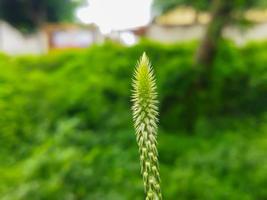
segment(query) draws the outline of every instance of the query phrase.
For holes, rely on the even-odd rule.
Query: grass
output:
[[[19,161],[9,163],[1,166],[0,192],[2,199],[66,199],[70,197],[77,199],[143,199],[143,191],[141,178],[136,175],[139,171],[138,155],[133,131],[129,129],[120,130],[116,132],[102,133],[85,132],[77,130],[75,123],[65,120],[58,129],[58,133],[51,137],[46,137],[41,144],[34,147],[29,155]],[[242,121],[227,127],[211,127],[209,132],[204,135],[199,127],[199,134],[192,136],[182,133],[167,133],[163,131],[159,131],[159,157],[161,165],[160,171],[162,175],[162,186],[163,194],[166,199],[174,200],[178,197],[183,200],[194,199],[206,200],[221,199],[262,199],[266,198],[267,170],[267,132],[266,119]]]

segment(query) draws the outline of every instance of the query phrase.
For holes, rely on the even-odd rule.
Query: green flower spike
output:
[[[157,142],[157,124],[158,120],[157,118],[158,114],[156,86],[155,79],[151,65],[148,58],[144,52],[141,58],[137,65],[134,73],[133,86],[133,91],[132,100],[133,104],[132,108],[133,114],[133,118],[137,141],[139,148],[140,159],[141,169],[141,173],[143,177],[144,187],[146,196],[146,200],[162,200],[162,196],[160,186],[160,180],[158,159]]]

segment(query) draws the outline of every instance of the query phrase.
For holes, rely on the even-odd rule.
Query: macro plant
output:
[[[133,83],[132,108],[135,131],[137,142],[139,149],[140,158],[141,172],[143,179],[146,200],[162,200],[162,196],[160,186],[159,164],[158,162],[157,139],[158,105],[155,78],[153,70],[149,60],[144,52],[142,56],[138,62],[134,74]]]

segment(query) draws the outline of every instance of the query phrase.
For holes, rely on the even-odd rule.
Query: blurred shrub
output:
[[[146,51],[151,58],[157,74],[161,105],[161,127],[168,130],[181,129],[188,119],[187,111],[190,106],[187,99],[192,87],[192,83],[201,73],[199,69],[192,69],[191,65],[196,43],[179,44],[170,46],[149,42],[144,42],[130,48],[123,47],[117,44],[107,43],[101,46],[94,46],[86,50],[57,52],[39,57],[20,57],[16,58],[2,57],[0,64],[1,73],[0,78],[1,89],[0,96],[0,107],[1,115],[0,122],[1,132],[6,133],[23,138],[30,132],[37,131],[34,126],[41,123],[45,126],[53,127],[55,121],[61,118],[76,117],[81,120],[81,128],[103,129],[110,128],[128,127],[130,120],[129,108],[130,96],[130,78],[137,59],[142,51]],[[238,48],[229,43],[223,43],[216,59],[211,83],[207,90],[202,91],[201,98],[196,104],[200,111],[200,116],[209,117],[232,115],[244,116],[266,111],[267,89],[267,73],[265,52],[267,48],[265,44],[260,45],[252,44],[242,48]],[[10,140],[12,137],[7,136]]]
[[[229,199],[233,200],[244,199],[267,199],[266,189],[267,182],[266,131],[266,126],[251,125],[248,121],[239,122],[238,127],[232,124],[234,118],[247,119],[258,122],[267,110],[267,56],[267,43],[252,44],[239,48],[228,42],[222,44],[215,62],[209,87],[201,93],[196,102],[198,111],[197,132],[203,134],[192,136],[177,134],[184,131],[184,126],[190,118],[187,112],[191,108],[188,99],[192,84],[200,74],[201,70],[192,68],[192,58],[198,43],[165,45],[144,41],[138,45],[128,48],[112,43],[92,47],[88,49],[57,52],[42,56],[10,57],[0,54],[0,199],[56,199],[141,199],[143,192],[141,180],[137,175],[139,168],[134,136],[131,125],[130,101],[131,79],[133,70],[137,60],[143,51],[147,52],[152,61],[158,80],[160,104],[160,126],[163,132],[172,132],[176,134],[162,134],[159,140],[163,192],[167,199],[210,199]],[[221,128],[233,126],[230,131]]]
[[[15,161],[16,165],[8,164],[0,165],[0,190],[1,198],[5,200],[49,199],[53,200],[68,199],[93,199],[97,200],[106,199],[110,200],[143,199],[143,187],[139,173],[139,167],[134,132],[122,130],[118,131],[96,132],[79,130],[79,119],[70,119],[58,122],[54,134],[49,136],[41,143],[31,150],[25,159]],[[166,134],[160,131],[159,136],[160,170],[161,168],[163,196],[167,199],[174,200],[178,198],[182,200],[196,199],[201,200],[227,199],[234,200],[244,200],[265,199],[267,195],[266,191],[267,179],[267,159],[266,155],[267,147],[266,137],[267,133],[266,121],[258,123],[256,128],[248,123],[235,125],[235,129],[216,127],[210,130],[213,134],[211,138],[204,135],[187,136],[189,135]]]

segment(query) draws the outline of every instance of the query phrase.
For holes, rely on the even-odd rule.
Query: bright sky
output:
[[[149,23],[151,19],[151,10],[152,0],[88,0],[88,5],[84,7],[79,8],[76,14],[79,20],[84,23],[88,24],[90,23],[94,23],[99,26],[101,33],[108,33],[113,30],[122,30],[141,26],[145,25]]]

